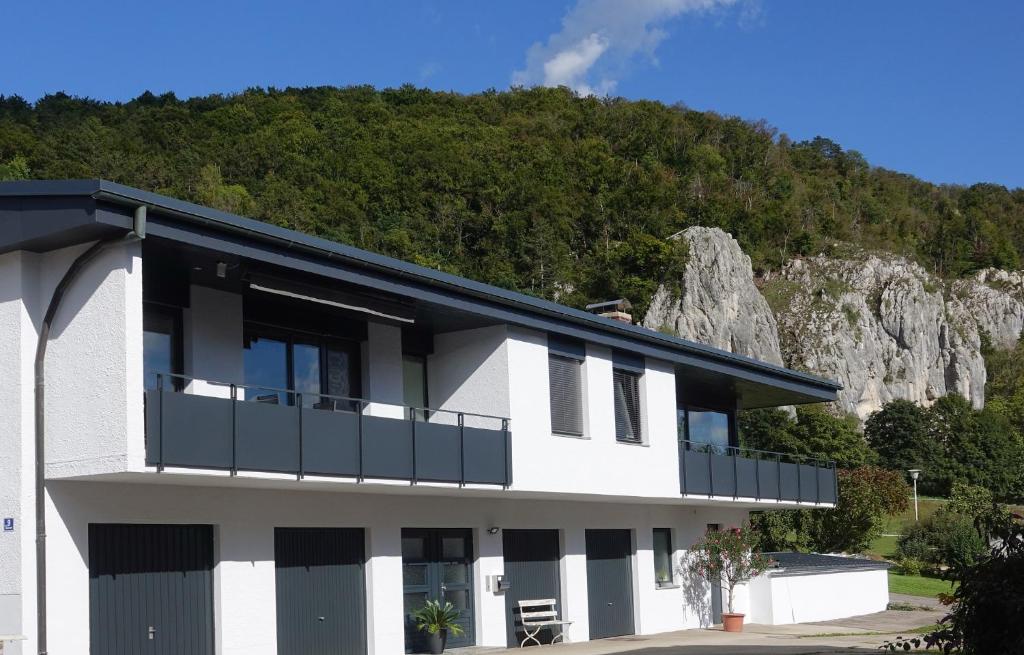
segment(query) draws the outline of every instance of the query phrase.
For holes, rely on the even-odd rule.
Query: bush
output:
[[[898,541],[897,554],[901,559],[914,559],[937,566],[944,565],[971,564],[986,551],[986,541],[977,530],[971,517],[945,509],[939,511],[924,521],[911,527]]]
[[[932,550],[926,525],[918,523],[911,528],[898,540],[896,553],[899,559],[913,559],[923,562],[931,561]]]
[[[897,570],[900,574],[910,576],[920,576],[924,567],[923,561],[914,558],[906,557],[897,561]]]
[[[872,466],[866,466],[851,470],[839,470],[839,501],[835,509],[815,509],[802,514],[801,529],[806,531],[810,547],[817,552],[862,552],[881,532],[885,517],[903,512],[908,504],[908,487],[901,473]]]

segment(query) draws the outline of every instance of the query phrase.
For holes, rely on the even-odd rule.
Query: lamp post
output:
[[[918,505],[917,482],[922,471],[918,469],[910,469],[909,472],[913,482],[914,502],[915,518],[915,522],[918,522],[919,518],[918,511]]]

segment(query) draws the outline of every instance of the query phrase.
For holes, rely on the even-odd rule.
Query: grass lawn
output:
[[[888,575],[889,579],[889,592],[916,596],[937,598],[940,593],[949,593],[953,591],[953,586],[950,582],[937,578],[918,576],[908,576],[895,573],[890,571]]]

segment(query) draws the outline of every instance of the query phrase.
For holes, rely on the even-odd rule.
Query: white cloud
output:
[[[644,55],[656,64],[655,49],[668,34],[662,26],[669,20],[687,13],[705,12],[732,4],[738,0],[581,0],[562,18],[562,29],[549,37],[546,43],[536,42],[527,51],[525,68],[514,73],[512,82],[517,85],[567,86],[582,94],[607,94],[612,92],[631,59],[637,55]]]

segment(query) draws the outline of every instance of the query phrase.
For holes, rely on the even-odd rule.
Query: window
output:
[[[359,398],[360,392],[358,344],[311,335],[294,335],[283,332],[248,329],[244,346],[244,399],[295,405],[296,396],[284,390],[293,390],[301,394],[302,406],[353,410],[357,405],[337,398]]]
[[[671,531],[669,528],[654,528],[653,533],[654,559],[656,587],[673,586],[673,555]]]
[[[552,432],[577,436],[583,436],[581,365],[580,360],[549,353],[549,375],[551,420]]]
[[[727,412],[696,409],[679,409],[679,415],[680,429],[683,439],[687,441],[689,449],[720,453],[726,453],[730,445],[736,445],[733,437],[732,414]]]
[[[553,334],[548,336],[549,362],[549,387],[551,428],[553,433],[574,436],[584,436],[583,408],[582,365],[585,358],[585,342]]]
[[[632,442],[640,442],[642,437],[640,420],[639,373],[632,371],[615,368],[613,372],[614,400],[616,437],[618,441]]]
[[[157,374],[180,374],[182,357],[181,344],[181,328],[180,311],[176,308],[145,302],[143,320],[143,342],[144,388],[148,390],[157,388]],[[181,378],[165,378],[163,382],[166,389],[179,389],[183,386]]]
[[[416,409],[415,415],[417,420],[424,421],[427,417],[424,409],[428,406],[426,356],[404,354],[403,359],[403,402],[406,407],[411,407]]]

